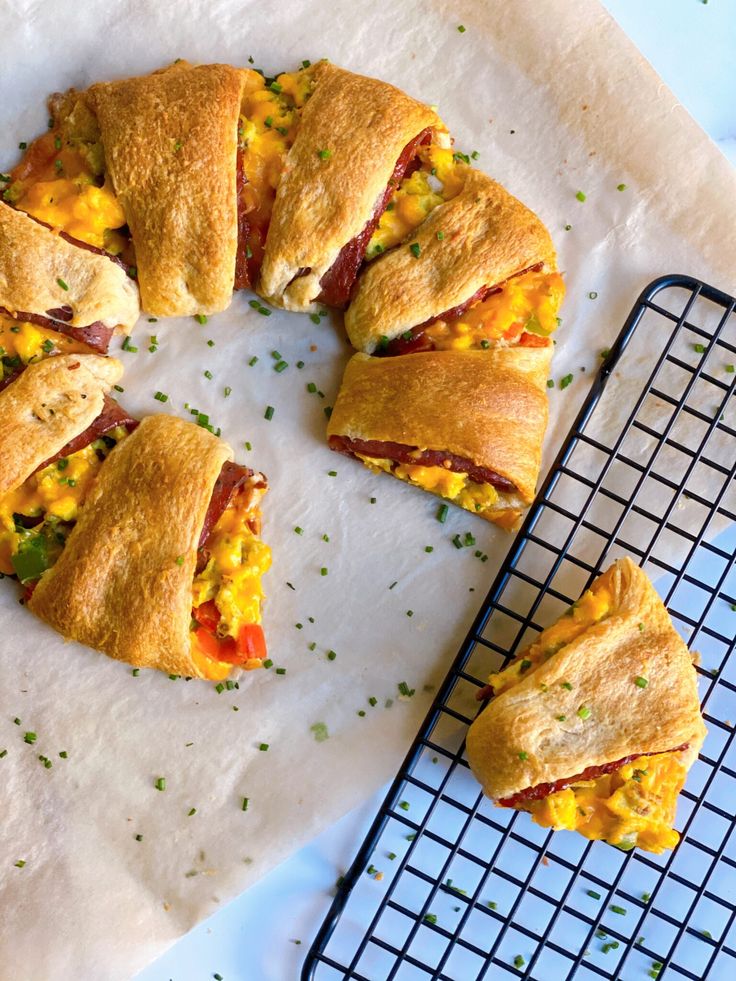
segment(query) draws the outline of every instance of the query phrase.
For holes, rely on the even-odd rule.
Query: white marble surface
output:
[[[203,981],[219,974],[226,981],[296,981],[303,958],[329,904],[335,880],[349,864],[384,794],[383,790],[290,859],[261,882],[192,931],[138,977],[137,981]],[[736,72],[733,61],[736,50],[736,0],[646,0],[605,0],[605,5],[671,89],[732,162],[736,165]]]

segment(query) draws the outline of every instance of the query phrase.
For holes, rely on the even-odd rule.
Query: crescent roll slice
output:
[[[502,526],[513,527],[533,498],[541,460],[541,448],[548,415],[546,384],[553,346],[549,340],[546,347],[511,347],[485,351],[437,351],[382,359],[358,353],[350,359],[327,429],[330,448],[362,460],[371,469],[383,471],[433,493]]]
[[[28,587],[57,559],[94,479],[110,449],[136,424],[107,393],[122,374],[122,366],[116,359],[85,355],[60,355],[29,366],[0,391],[0,555],[0,573],[14,575]]]
[[[420,145],[436,140],[446,140],[445,128],[434,111],[386,83],[349,72],[323,61],[314,68],[313,89],[300,115],[296,136],[287,155],[274,200],[260,275],[259,292],[278,306],[297,311],[316,310],[318,302],[339,306],[346,304],[369,241],[391,195],[415,157]]]
[[[59,560],[39,581],[28,607],[63,635],[136,666],[152,667],[178,675],[218,679],[226,677],[234,666],[259,667],[267,654],[260,621],[262,575],[270,564],[270,550],[260,539],[260,499],[267,488],[264,476],[231,463],[231,447],[202,428],[167,415],[146,417],[104,464]]]
[[[105,354],[114,329],[129,331],[139,316],[138,290],[119,263],[90,249],[78,247],[37,221],[5,204],[0,203],[0,342],[4,368],[16,368],[49,353],[59,351],[72,353],[95,350]]]
[[[566,614],[548,628],[504,670],[492,676],[486,693],[494,696],[471,726],[467,739],[467,757],[486,794],[502,806],[528,811],[540,826],[577,831],[589,839],[604,840],[625,850],[635,846],[657,853],[675,846],[679,837],[673,828],[676,800],[705,737],[692,658],[646,574],[628,558],[620,559],[600,576]]]
[[[514,343],[525,333],[546,338],[556,327],[558,309],[565,292],[549,234],[537,216],[492,179],[462,163],[456,166],[451,180],[462,183],[462,189],[448,200],[433,207],[424,221],[399,245],[370,262],[361,275],[344,320],[352,346],[366,352],[406,353],[418,350],[485,348],[494,343]]]
[[[196,66],[181,61],[148,76],[92,85],[85,96],[99,124],[107,172],[132,234],[143,307],[152,314],[163,316],[206,314],[222,310],[230,303],[233,286],[238,235],[236,167],[241,99],[247,72],[220,64]]]

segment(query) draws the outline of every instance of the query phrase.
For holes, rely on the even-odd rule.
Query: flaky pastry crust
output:
[[[237,243],[236,158],[238,121],[244,83],[250,71],[217,64],[193,66],[183,61],[147,76],[93,85],[85,95],[99,121],[108,173],[126,216],[134,242],[142,305],[146,311],[163,317],[214,313],[228,306],[232,297]]]
[[[260,277],[259,292],[274,304],[295,311],[315,310],[321,279],[336,260],[343,246],[361,232],[388,184],[399,156],[408,143],[429,126],[445,132],[436,112],[387,83],[350,72],[326,62],[316,66],[316,86],[301,115],[297,137],[288,154],[275,199]]]
[[[21,312],[47,316],[48,312],[67,307],[72,310],[71,325],[80,327],[99,322],[108,327],[129,331],[139,317],[138,289],[120,265],[109,258],[72,244],[53,231],[24,213],[0,202],[0,306],[12,313]]]
[[[349,360],[328,426],[328,435],[340,435],[354,439],[387,441],[452,453],[497,472],[518,487],[519,496],[501,495],[498,510],[524,508],[533,498],[541,461],[541,448],[548,415],[546,384],[552,353],[552,344],[535,348],[511,347],[479,351],[439,351],[380,358],[358,353]]]
[[[646,574],[628,558],[622,558],[602,575],[612,595],[612,612],[524,676],[522,680],[493,699],[472,724],[467,737],[467,757],[475,775],[490,798],[501,799],[542,783],[552,783],[581,773],[589,766],[599,766],[633,755],[667,752],[688,743],[682,762],[687,766],[696,756],[705,736],[692,658]],[[580,706],[590,708],[591,716],[585,720],[577,714]],[[646,688],[635,685],[637,676],[649,680]],[[559,714],[566,717],[564,724],[556,720]]]
[[[0,392],[0,497],[19,486],[43,463],[89,426],[102,411],[105,395],[122,376],[123,366],[118,360],[91,354],[71,354],[52,357],[26,367],[19,376]]]
[[[185,676],[202,676],[190,653],[190,623],[198,541],[215,482],[225,461],[233,457],[229,446],[198,426],[165,414],[145,418],[134,432],[111,451],[89,493],[79,517],[56,564],[42,576],[29,602],[29,608],[68,639],[73,639],[135,666],[150,667]]]
[[[554,249],[548,231],[537,216],[499,184],[481,172],[467,166],[464,188],[458,195],[433,210],[406,242],[371,262],[360,275],[356,292],[345,315],[345,325],[351,343],[359,350],[372,353],[382,337],[393,339],[409,329],[425,322],[465,302],[483,287],[501,283],[513,275],[540,263],[552,272],[556,267]],[[419,245],[418,257],[408,246]]]

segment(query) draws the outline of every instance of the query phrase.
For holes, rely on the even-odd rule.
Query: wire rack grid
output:
[[[302,981],[476,981],[524,977],[545,981],[654,978],[723,979],[736,976],[736,757],[736,664],[727,660],[736,640],[736,404],[731,404],[736,382],[736,299],[689,276],[667,276],[645,288],[602,365],[588,397],[331,906],[304,965]],[[626,553],[649,571],[688,647],[701,653],[697,675],[709,735],[681,796],[677,814],[682,840],[673,852],[659,856],[635,850],[626,853],[568,832],[553,833],[534,824],[526,814],[494,807],[480,792],[463,755],[466,730],[479,708],[475,696],[487,677],[565,610],[601,570]]]

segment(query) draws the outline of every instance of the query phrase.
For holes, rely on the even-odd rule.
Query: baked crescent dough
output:
[[[138,289],[120,265],[106,256],[75,246],[24,213],[0,202],[0,306],[13,314],[20,312],[48,316],[48,312],[68,306],[72,311],[71,325],[81,327],[99,322],[108,327],[129,331],[139,317]]]
[[[116,359],[90,354],[71,354],[52,357],[25,368],[19,376],[0,392],[0,497],[20,486],[40,465],[87,428],[102,412],[105,395],[123,374],[122,364]]]
[[[688,763],[695,759],[706,733],[701,715],[693,660],[647,575],[628,558],[620,559],[595,582],[604,582],[611,594],[610,612],[545,661],[525,673],[521,681],[494,697],[470,727],[467,738],[467,757],[473,772],[490,798],[502,800],[530,787],[575,776],[591,766],[600,766],[634,755],[664,753],[688,743]],[[577,715],[580,705],[591,709],[586,720]],[[635,685],[636,677],[647,678],[646,688]]]
[[[128,222],[134,243],[142,304],[147,312],[163,317],[214,313],[228,306],[232,297],[237,241],[236,157],[238,121],[243,87],[249,71],[218,64],[193,66],[183,61],[147,76],[93,85],[85,94],[99,121],[108,172]]]
[[[301,115],[296,139],[288,154],[273,207],[260,276],[259,292],[277,306],[296,311],[315,310],[321,279],[332,266],[343,247],[362,231],[392,176],[397,160],[408,143],[427,127],[445,131],[437,113],[387,83],[349,72],[326,62],[316,66],[316,86]]]
[[[448,452],[472,461],[475,465],[492,469],[515,485],[519,494],[501,495],[496,510],[483,515],[497,521],[500,511],[519,511],[533,501],[541,460],[541,448],[548,415],[546,384],[552,353],[552,343],[544,347],[510,347],[479,351],[440,351],[381,358],[359,353],[350,359],[328,426],[328,434],[352,439],[385,441]]]
[[[99,650],[116,659],[185,676],[202,676],[190,653],[190,625],[192,606],[192,584],[196,566],[198,541],[215,483],[224,462],[233,456],[229,446],[200,427],[169,415],[149,416],[108,457],[90,491],[78,519],[56,564],[42,576],[28,604],[31,610],[65,636]]]
[[[483,287],[499,284],[515,274],[541,263],[550,271],[556,270],[554,249],[548,231],[536,215],[501,186],[480,171],[467,167],[464,189],[449,201],[436,207],[403,245],[398,246],[370,263],[359,276],[357,290],[345,315],[345,325],[350,341],[357,349],[372,353],[382,338],[393,339],[413,327],[422,324],[463,303]],[[409,245],[419,245],[417,257],[410,249]]]

